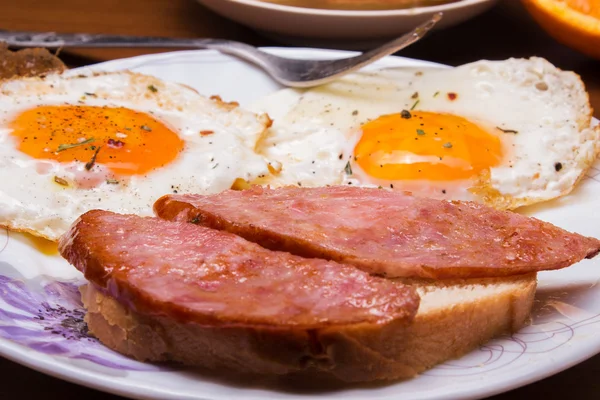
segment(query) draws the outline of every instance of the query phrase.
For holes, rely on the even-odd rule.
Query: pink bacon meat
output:
[[[303,258],[286,253],[267,250],[236,235],[190,224],[96,210],[83,214],[61,238],[59,248],[61,255],[83,273],[94,285],[134,311],[148,315],[166,316],[180,322],[223,327],[261,327],[267,329],[291,330],[307,334],[308,330],[332,328],[337,329],[355,326],[383,326],[387,324],[412,320],[417,311],[419,299],[413,288],[381,278],[374,277],[354,267],[324,260]]]
[[[327,259],[350,264],[370,273],[392,277],[452,278],[499,277],[563,268],[596,255],[600,249],[600,240],[572,233],[548,223],[512,212],[498,210],[472,202],[452,202],[414,197],[409,194],[378,189],[337,186],[318,188],[287,187],[278,189],[254,188],[242,191],[231,190],[212,195],[168,195],[161,198],[154,205],[155,214],[166,220],[191,222],[236,234],[270,249],[284,251],[301,256]]]

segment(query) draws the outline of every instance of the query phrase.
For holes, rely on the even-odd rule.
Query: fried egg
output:
[[[267,164],[262,156],[256,154],[255,147],[270,122],[267,116],[255,114],[218,98],[205,98],[192,89],[178,84],[165,82],[153,77],[127,72],[67,76],[59,74],[36,78],[15,79],[0,83],[0,167],[3,171],[0,192],[0,225],[56,240],[80,214],[95,208],[142,215],[152,215],[152,203],[165,193],[212,193],[231,188],[237,182],[248,182],[269,173]]]
[[[591,127],[591,110],[583,83],[576,74],[559,70],[544,59],[532,58],[500,61],[480,61],[454,68],[398,68],[350,75],[330,84],[308,90],[285,89],[260,100],[252,106],[255,111],[267,112],[275,122],[259,145],[259,150],[270,162],[275,175],[258,183],[273,185],[319,186],[341,184],[378,187],[410,191],[416,195],[444,199],[479,201],[500,209],[509,209],[550,199],[569,193],[600,152],[600,129]]]

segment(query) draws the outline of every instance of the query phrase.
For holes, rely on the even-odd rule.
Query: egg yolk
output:
[[[41,106],[26,111],[17,116],[10,124],[12,134],[18,141],[18,150],[37,159],[55,160],[62,163],[75,162],[84,162],[88,171],[96,164],[104,165],[116,175],[133,175],[144,174],[152,170],[163,166],[174,160],[183,148],[184,144],[179,135],[151,115],[122,107],[105,107],[63,105],[59,106]]]
[[[58,255],[58,245],[57,243],[44,238],[34,236],[30,234],[23,234],[35,248],[41,253],[47,255]]]
[[[389,180],[456,180],[468,178],[476,175],[482,171],[498,164],[502,157],[502,144],[500,139],[460,116],[421,111],[411,112],[403,111],[402,113],[382,116],[362,126],[362,135],[354,150],[355,161],[369,176]]]

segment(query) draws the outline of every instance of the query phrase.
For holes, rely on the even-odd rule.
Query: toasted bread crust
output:
[[[411,324],[402,323],[390,324],[382,329],[374,326],[342,331],[324,331],[314,336],[233,328],[208,328],[192,324],[181,324],[164,317],[149,317],[128,310],[115,300],[89,285],[82,288],[83,301],[88,310],[86,320],[92,333],[110,348],[139,360],[157,362],[179,362],[187,365],[257,374],[284,374],[308,369],[309,373],[329,373],[341,380],[349,382],[408,379],[446,360],[460,356],[500,334],[513,332],[524,326],[528,321],[536,287],[536,274],[515,277],[462,280],[440,282],[404,281],[414,285],[422,296],[421,309]],[[306,357],[307,351],[313,354],[318,350],[320,358]]]
[[[67,69],[63,62],[57,57],[51,54],[48,50],[39,48],[31,49],[25,49],[13,52],[8,49],[6,43],[0,42],[0,81],[16,77],[31,77],[51,73],[60,73]]]

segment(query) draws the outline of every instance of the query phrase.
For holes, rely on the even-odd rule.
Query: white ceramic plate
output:
[[[477,398],[505,391],[543,378],[567,368],[600,352],[600,285],[600,258],[585,261],[565,270],[540,274],[533,324],[514,335],[498,338],[458,360],[448,361],[412,380],[384,385],[329,387],[318,387],[311,383],[264,381],[226,380],[202,373],[138,363],[109,350],[87,335],[82,321],[83,311],[76,287],[83,281],[81,275],[58,256],[46,255],[24,235],[0,231],[0,355],[37,370],[69,381],[125,396],[155,399],[295,399],[304,398],[383,399],[442,399]],[[190,85],[207,95],[219,93],[225,99],[240,100],[243,105],[277,89],[276,85],[259,70],[233,58],[210,51],[192,51],[145,56],[109,62],[92,67],[99,70],[130,69]],[[596,206],[600,193],[600,163],[571,195],[560,200],[529,209],[527,213],[585,235],[600,237],[600,209]],[[300,57],[341,57],[348,53],[317,50],[270,49],[277,54]],[[398,66],[426,66],[432,64],[390,56],[371,68]]]
[[[322,46],[351,49],[359,49],[372,46],[382,41],[397,37],[411,30],[437,12],[444,12],[444,18],[436,26],[436,30],[456,25],[478,15],[491,7],[497,0],[464,0],[444,5],[409,9],[368,11],[328,10],[294,7],[268,3],[258,0],[197,0],[202,4],[221,15],[262,32],[272,38],[288,44]]]

